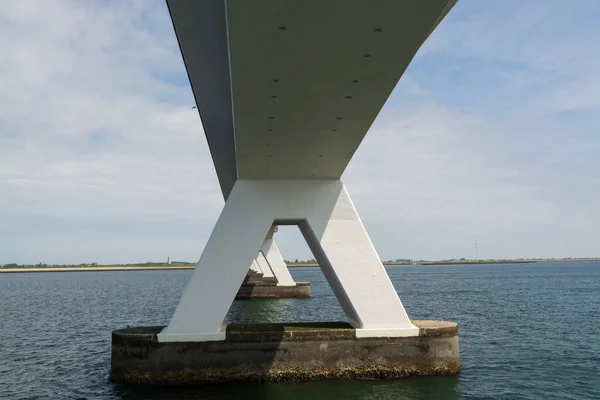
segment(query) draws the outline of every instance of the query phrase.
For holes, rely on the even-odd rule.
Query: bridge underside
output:
[[[225,193],[229,193],[236,179],[303,178],[339,179],[370,126],[420,46],[457,0],[314,0],[292,1],[270,0],[172,0],[168,3],[184,60],[200,112],[219,178]]]
[[[294,1],[274,0],[168,0],[169,9],[203,124],[226,204],[170,323],[158,336],[158,341],[204,341],[225,339],[223,321],[237,290],[273,225],[295,223],[299,226],[358,337],[395,336],[415,336],[420,331],[411,323],[364,228],[340,178],[366,133],[418,49],[452,7],[456,0],[313,0]]]

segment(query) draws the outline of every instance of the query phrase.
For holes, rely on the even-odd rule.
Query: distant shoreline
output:
[[[196,265],[158,266],[128,266],[125,265],[121,266],[97,266],[75,267],[38,267],[28,268],[22,267],[4,268],[0,268],[0,273],[31,273],[54,272],[96,272],[119,271],[133,271],[156,270],[185,270],[194,269]]]
[[[473,261],[466,260],[464,261],[436,261],[402,262],[383,262],[383,266],[418,266],[441,265],[468,265],[472,264],[476,265],[497,264],[531,264],[540,262],[538,261],[527,261],[521,260],[517,261],[513,260],[507,260]],[[318,267],[319,265],[315,263],[293,263],[291,264],[287,264],[288,268],[314,267]]]
[[[474,260],[454,260],[432,261],[416,261],[412,262],[404,261],[394,262],[384,261],[382,265],[391,266],[418,266],[441,265],[481,265],[504,264],[529,264],[555,262],[572,262],[595,261],[600,261],[600,258],[572,258],[570,259],[547,259],[515,260],[511,259],[503,260],[482,260],[478,261]],[[288,268],[309,267],[318,267],[318,264],[314,263],[287,263]]]
[[[197,266],[193,263],[170,265],[165,263],[148,265],[138,264],[110,265],[63,266],[44,266],[40,267],[30,266],[8,267],[0,268],[0,274],[5,273],[30,273],[53,272],[96,272],[119,271],[136,271],[159,270],[189,270],[193,269]],[[482,260],[478,261],[472,260],[421,261],[409,262],[406,261],[396,262],[382,262],[387,266],[421,266],[444,265],[472,265],[515,264],[526,264],[556,262],[571,262],[594,261],[600,261],[600,258],[576,258],[571,259],[546,259],[524,260]],[[320,266],[315,263],[300,263],[287,263],[288,268],[299,268],[304,267],[315,268]]]

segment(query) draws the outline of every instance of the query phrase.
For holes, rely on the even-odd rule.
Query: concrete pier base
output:
[[[275,277],[264,277],[263,274],[250,270],[247,275],[235,298],[239,300],[241,299],[264,298],[310,298],[310,283],[306,282],[297,282],[293,285],[280,286]]]
[[[113,382],[178,385],[233,381],[292,381],[322,379],[384,379],[428,375],[442,375],[458,373],[460,368],[457,324],[451,322],[429,321],[412,321],[420,330],[419,336],[384,338],[357,338],[355,329],[346,323],[251,324],[227,326],[225,341],[214,342],[158,342],[157,335],[164,327],[150,327],[130,328],[113,331],[111,369],[110,377]]]
[[[253,284],[242,285],[236,295],[236,299],[269,298],[275,298],[279,299],[288,298],[310,298],[310,283],[306,282],[296,282],[295,286],[279,286],[275,283]]]
[[[243,285],[254,284],[260,284],[271,283],[275,284],[277,283],[277,279],[273,276],[274,277],[265,277],[263,273],[257,272],[250,270],[249,270],[243,282]]]

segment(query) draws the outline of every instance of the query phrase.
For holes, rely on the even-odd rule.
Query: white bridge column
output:
[[[223,321],[251,264],[273,224],[298,224],[344,311],[360,337],[417,336],[419,330],[411,323],[395,290],[341,181],[337,180],[237,180],[182,297],[169,324],[158,336],[159,342],[224,340],[225,336]]]
[[[251,265],[250,269],[258,273],[263,273],[263,271],[257,260],[258,259],[254,259]]]
[[[259,255],[259,259],[264,258],[271,270],[277,281],[277,286],[295,286],[296,284],[292,277],[286,264],[280,252],[278,247],[273,239],[273,236],[277,226],[272,226],[260,249]]]
[[[258,254],[249,269],[256,271],[260,270],[265,278],[275,278],[277,281],[277,286],[296,286],[296,283],[292,277],[279,250],[279,248],[273,239],[273,236],[277,230],[277,226],[273,224],[263,243],[260,247]]]
[[[275,278],[277,282],[277,286],[296,286],[296,284],[292,277],[282,256],[276,244],[273,239],[274,232],[276,231],[277,227],[273,225],[262,244],[257,256],[253,262],[250,269],[261,272],[265,278]]]
[[[259,250],[259,253],[253,262],[253,265],[256,264],[260,270],[263,275],[264,278],[271,278],[275,277],[266,259],[261,253]]]

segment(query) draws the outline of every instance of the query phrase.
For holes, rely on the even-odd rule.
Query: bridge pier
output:
[[[302,0],[166,0],[226,204],[169,324],[163,328],[135,328],[113,332],[112,380],[119,381],[163,381],[170,383],[241,379],[260,380],[332,377],[392,377],[459,372],[457,324],[435,322],[411,323],[340,178],[393,89],[422,44],[453,7],[457,0]],[[271,238],[274,225],[298,225],[348,320],[341,324],[223,326],[224,318],[250,269],[274,275],[284,289],[292,281]]]
[[[225,340],[217,342],[159,342],[156,335],[163,327],[130,328],[114,331],[112,337],[111,381],[118,383],[130,383],[180,385],[209,382],[250,381],[268,382],[275,381],[296,381],[339,378],[346,379],[379,379],[402,378],[413,376],[454,374],[459,372],[458,329],[456,323],[435,321],[413,321],[420,331],[418,336],[387,338],[357,338],[354,329],[346,323],[270,324],[235,325],[228,326]]]
[[[236,299],[269,298],[269,299],[282,298],[306,298],[310,297],[310,282],[295,282],[292,277],[287,267],[273,238],[274,233],[277,228],[274,224],[269,231],[259,250],[258,255],[253,261],[250,269],[236,296]]]
[[[328,378],[396,378],[408,376],[457,373],[459,369],[458,332],[456,323],[435,321],[410,321],[341,181],[337,180],[239,180],[230,195],[171,320],[166,327],[130,328],[113,332],[111,368],[111,379],[115,382],[182,384],[244,380],[257,381],[300,380]],[[274,224],[297,224],[306,240],[347,317],[348,322],[322,323],[223,325],[226,314],[257,250]]]

